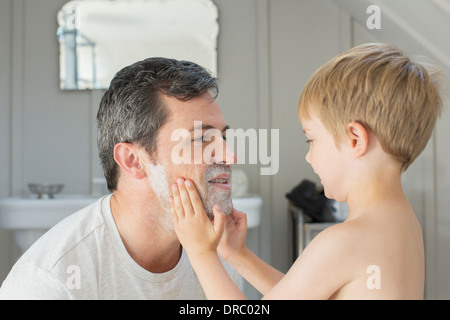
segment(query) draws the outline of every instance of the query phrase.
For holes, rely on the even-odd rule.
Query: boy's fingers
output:
[[[246,219],[246,213],[239,211],[233,208],[232,213],[233,217],[234,217],[238,220],[242,219]]]
[[[179,178],[178,177],[177,182],[178,188],[185,216],[190,216],[194,215],[194,211],[192,207],[190,197],[186,189],[185,184],[183,179]]]
[[[214,222],[213,227],[216,233],[221,235],[223,232],[225,224],[226,217],[218,205],[215,205],[213,208],[214,218]]]
[[[178,216],[175,210],[174,205],[173,198],[170,198],[170,206],[173,222],[176,224],[178,224]]]
[[[199,195],[192,181],[186,179],[185,183],[188,193],[190,197],[191,203],[195,213],[200,213],[204,211],[204,209],[203,204]]]
[[[185,215],[184,212],[180,197],[180,196],[177,184],[173,184],[172,186],[173,202],[173,206],[175,213],[177,216],[177,218],[184,218]]]

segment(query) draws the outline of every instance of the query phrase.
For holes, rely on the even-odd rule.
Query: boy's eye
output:
[[[311,139],[309,139],[305,141],[306,143],[310,144],[314,141]]]

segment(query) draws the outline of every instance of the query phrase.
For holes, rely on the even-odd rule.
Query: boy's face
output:
[[[345,188],[342,188],[346,181],[346,169],[350,160],[348,151],[344,143],[341,143],[338,150],[333,137],[330,132],[326,129],[320,119],[312,113],[310,119],[299,119],[303,127],[303,131],[307,137],[307,141],[310,145],[309,150],[306,156],[306,160],[312,167],[314,171],[319,177],[324,188],[324,192],[327,197],[339,201],[346,201]]]

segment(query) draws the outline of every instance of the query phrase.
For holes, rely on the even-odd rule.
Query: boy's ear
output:
[[[143,166],[141,164],[139,154],[139,149],[134,145],[130,143],[117,143],[114,148],[114,158],[116,162],[122,169],[124,173],[136,179],[143,179],[146,175],[145,170],[143,170]]]
[[[367,152],[369,141],[368,142],[369,137],[368,133],[365,127],[361,123],[357,122],[350,122],[347,126],[347,135],[350,140],[350,144],[352,151],[354,157],[357,158],[363,155]]]

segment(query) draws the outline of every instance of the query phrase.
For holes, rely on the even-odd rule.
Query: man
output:
[[[42,237],[19,259],[0,289],[0,299],[204,299],[203,291],[173,229],[169,204],[170,194],[169,186],[179,177],[189,178],[195,183],[207,211],[212,216],[212,207],[217,203],[225,210],[231,211],[231,167],[235,160],[233,152],[227,148],[223,135],[210,134],[220,132],[224,135],[227,127],[215,98],[218,92],[217,83],[206,70],[194,63],[162,58],[150,58],[125,68],[116,75],[101,102],[97,117],[99,154],[111,195],[105,196],[94,204],[74,214],[61,222]],[[181,155],[173,152],[174,148],[181,145],[192,152],[184,154],[182,163],[173,160]],[[187,133],[178,140],[172,138],[174,131]],[[236,272],[227,266],[231,276],[238,283],[239,278]]]

